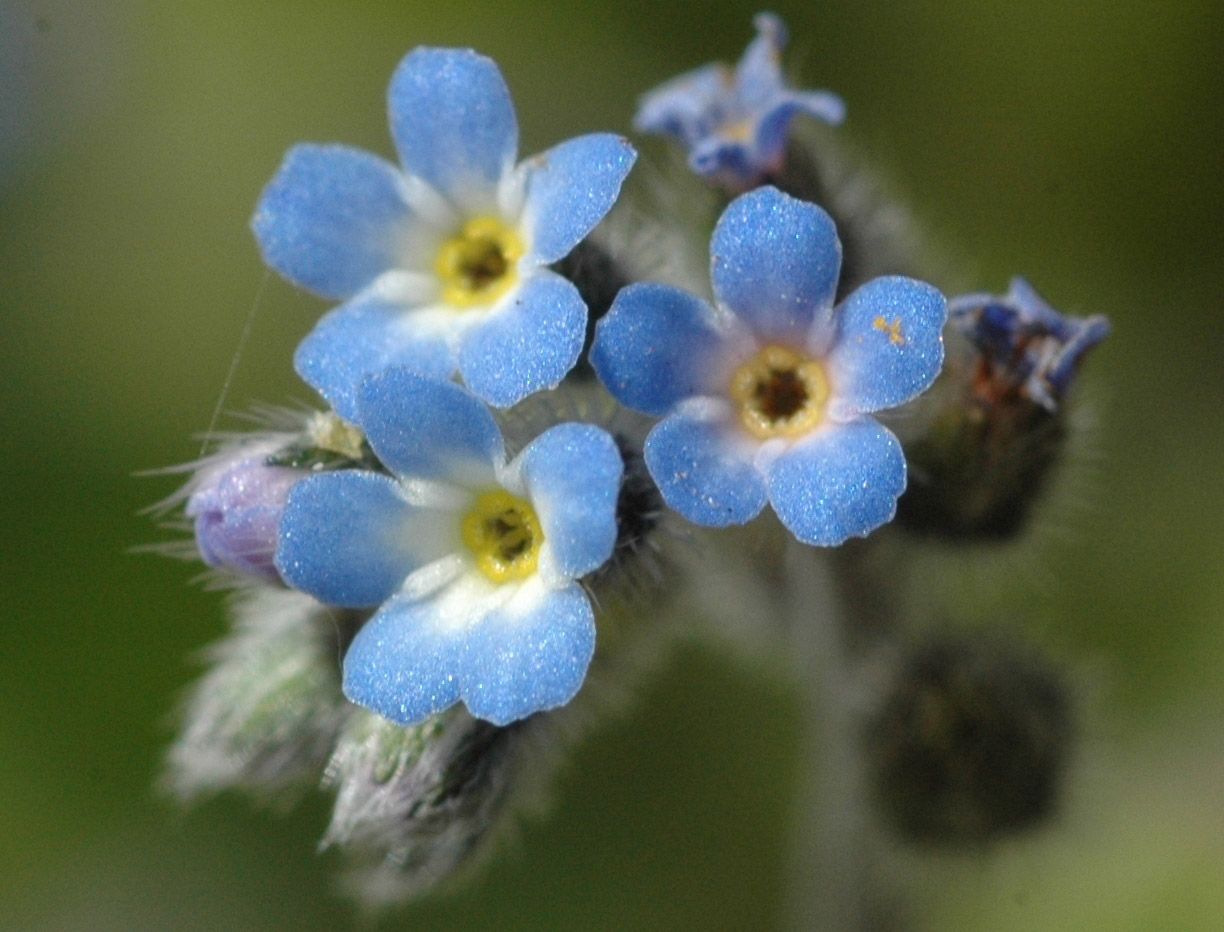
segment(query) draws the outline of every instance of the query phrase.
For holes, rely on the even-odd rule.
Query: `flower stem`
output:
[[[817,551],[792,541],[787,553],[792,640],[795,658],[800,667],[807,720],[785,928],[807,932],[895,932],[902,927],[896,914],[896,901],[881,880],[878,839],[871,821],[854,698],[891,628],[884,600],[877,596],[878,587],[864,588],[859,563],[866,555],[853,546],[830,552]]]

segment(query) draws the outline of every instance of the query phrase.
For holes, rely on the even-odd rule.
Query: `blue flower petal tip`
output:
[[[583,589],[575,583],[553,591],[525,592],[518,602],[487,615],[472,631],[466,645],[467,655],[460,687],[465,704],[473,715],[503,726],[540,711],[556,708],[570,702],[581,686],[594,653],[596,632],[592,607]]]
[[[838,546],[851,537],[862,537],[894,518],[897,500],[906,487],[906,463],[899,443],[892,433],[872,419],[863,418],[842,425],[832,425],[778,458],[769,469],[769,498],[780,520],[800,541],[817,546]]]
[[[414,725],[458,702],[460,693],[456,670],[461,664],[464,645],[461,639],[451,637],[437,622],[437,614],[430,611],[430,604],[414,604],[391,600],[358,631],[343,660],[342,691],[349,700],[401,725]]]
[[[819,209],[766,186],[732,200],[716,226],[711,243],[711,271],[718,308],[674,288],[644,284],[623,290],[597,329],[591,356],[599,379],[619,402],[663,418],[652,428],[644,446],[644,460],[667,505],[697,525],[723,526],[748,522],[768,503],[799,541],[832,547],[891,521],[906,480],[906,462],[895,437],[869,415],[911,400],[933,383],[942,365],[947,302],[935,287],[896,275],[870,281],[833,307],[841,250],[831,220]]]
[[[411,725],[461,699],[475,716],[503,724],[567,702],[580,687],[594,649],[594,613],[579,579],[610,560],[617,536],[617,509],[623,466],[616,443],[603,429],[583,424],[560,424],[542,434],[507,464],[501,434],[483,402],[459,385],[425,378],[399,367],[365,379],[357,394],[358,412],[369,442],[393,476],[355,470],[310,476],[293,488],[281,527],[276,563],[289,583],[329,604],[379,606],[351,645],[344,663],[344,690],[349,698],[394,721]]]
[[[784,82],[779,59],[788,39],[784,25],[776,14],[762,13],[753,18],[757,34],[734,69],[722,64],[707,65],[664,83],[641,98],[633,126],[639,131],[672,136],[686,148],[692,170],[733,191],[748,189],[781,166],[792,119],[801,112],[831,125],[839,125],[845,118],[845,105],[839,96],[826,91],[795,91]]]
[[[1072,383],[1085,354],[1108,336],[1111,324],[1105,315],[1082,317],[1063,314],[1053,308],[1023,278],[1015,277],[1006,295],[972,294],[953,299],[949,304],[950,322],[976,347],[986,364],[991,381],[999,392],[1016,393],[1052,412],[1057,411]]]
[[[496,63],[469,50],[420,48],[408,54],[395,71],[388,94],[389,120],[401,166],[346,146],[301,145],[293,148],[260,199],[251,223],[265,261],[289,281],[344,303],[321,321],[299,348],[295,361],[298,373],[350,420],[361,379],[391,365],[406,365],[434,378],[458,375],[486,402],[503,407],[559,381],[575,363],[585,330],[585,308],[555,299],[555,287],[538,287],[550,264],[563,257],[599,223],[615,202],[636,155],[627,141],[610,133],[576,137],[516,166],[518,131],[512,100]]]

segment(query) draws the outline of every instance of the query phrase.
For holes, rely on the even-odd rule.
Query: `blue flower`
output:
[[[785,526],[802,542],[829,547],[890,521],[906,481],[906,464],[897,439],[870,414],[907,402],[930,386],[942,366],[946,299],[930,285],[905,277],[882,277],[866,283],[833,308],[842,252],[832,220],[823,210],[765,186],[733,200],[716,225],[711,242],[711,274],[716,306],[665,284],[639,284],[623,289],[596,331],[591,361],[602,383],[622,404],[664,418],[651,429],[644,446],[644,460],[666,503],[695,524],[721,526],[748,522],[769,502]]]
[[[401,724],[413,724],[462,700],[473,715],[501,725],[567,702],[581,686],[595,646],[593,607],[578,580],[604,564],[612,554],[617,532],[616,507],[623,466],[615,442],[605,431],[588,424],[564,423],[543,432],[507,465],[501,433],[485,405],[456,384],[424,378],[404,368],[391,368],[362,382],[357,401],[360,422],[374,451],[395,476],[356,470],[309,476],[292,489],[281,524],[276,564],[286,582],[333,606],[379,606],[357,635],[344,658],[343,689],[349,699]]]
[[[837,96],[827,91],[794,91],[785,85],[778,61],[787,40],[785,27],[778,15],[762,12],[753,19],[758,35],[749,45],[734,70],[722,63],[709,64],[670,80],[642,97],[634,122],[635,130],[676,137],[687,149],[692,170],[733,190],[744,190],[780,167],[792,118],[802,112],[833,125],[841,124],[845,114],[844,102]]]
[[[994,396],[1021,395],[1052,412],[1056,411],[1072,380],[1085,353],[1108,335],[1110,328],[1109,320],[1101,314],[1083,318],[1061,314],[1045,302],[1024,278],[1014,277],[1007,295],[971,294],[952,299],[949,304],[950,322],[978,348],[985,369],[979,374],[988,381],[980,387]]]
[[[322,318],[296,351],[295,368],[344,418],[356,418],[358,388],[364,376],[398,364],[444,380],[458,372],[469,389],[490,404],[507,407],[535,391],[556,386],[575,363],[583,342],[587,310],[574,285],[545,267],[565,256],[600,221],[613,204],[636,155],[625,139],[608,133],[576,137],[516,166],[518,125],[508,89],[495,63],[469,50],[418,48],[404,58],[391,79],[388,95],[390,127],[404,171],[372,154],[340,145],[300,145],[292,148],[262,195],[251,223],[265,261],[291,282],[345,303]]]

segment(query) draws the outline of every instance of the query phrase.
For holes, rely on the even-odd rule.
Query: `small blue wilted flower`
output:
[[[1052,412],[1056,411],[1072,380],[1085,353],[1109,335],[1110,323],[1104,315],[1095,315],[1085,318],[1061,314],[1044,301],[1024,278],[1013,277],[1007,295],[976,293],[955,298],[949,302],[949,319],[979,350],[986,379],[983,389],[998,394],[1020,394]]]
[[[602,219],[615,200],[636,155],[626,140],[610,133],[576,137],[516,166],[518,127],[509,91],[495,63],[471,50],[418,48],[401,60],[387,91],[390,128],[404,171],[370,153],[339,145],[300,145],[292,148],[260,199],[251,224],[266,262],[290,281],[344,303],[321,319],[295,352],[295,369],[346,419],[357,417],[356,396],[363,377],[391,365],[405,365],[427,375],[446,379],[458,372],[469,389],[492,405],[509,406],[535,391],[556,386],[576,362],[584,339],[587,309],[574,285],[545,267],[565,256]]]
[[[642,97],[633,123],[636,130],[675,137],[688,149],[691,170],[734,191],[747,189],[781,166],[791,120],[801,112],[833,125],[841,124],[846,111],[842,99],[827,91],[792,91],[783,80],[779,58],[787,40],[785,25],[776,14],[760,13],[753,19],[758,35],[748,46],[734,70],[722,63],[709,64],[670,80]]]
[[[597,329],[591,360],[602,383],[622,404],[664,418],[653,427],[644,445],[644,460],[666,503],[695,524],[721,526],[748,522],[769,502],[785,526],[802,542],[829,547],[890,521],[906,481],[906,463],[896,437],[869,415],[908,401],[930,386],[942,366],[946,299],[930,285],[902,276],[874,278],[833,308],[842,252],[832,220],[819,208],[765,186],[732,201],[716,225],[710,245],[714,305],[666,284],[639,284],[623,289]]]
[[[277,583],[281,581],[273,562],[280,518],[291,486],[304,475],[301,470],[268,464],[274,446],[238,448],[232,456],[221,457],[197,475],[185,506],[185,514],[193,519],[196,544],[201,557],[208,565]]]
[[[282,520],[276,563],[285,580],[328,604],[347,607],[380,606],[356,636],[344,659],[343,687],[346,697],[398,723],[411,725],[461,700],[473,715],[501,725],[568,702],[581,685],[594,650],[594,611],[579,579],[603,565],[611,556],[617,535],[616,508],[623,467],[614,439],[600,427],[566,422],[543,432],[507,465],[502,435],[485,405],[456,384],[425,378],[403,368],[392,368],[364,380],[357,398],[358,420],[378,458],[396,475],[353,469],[308,477],[293,488]]]

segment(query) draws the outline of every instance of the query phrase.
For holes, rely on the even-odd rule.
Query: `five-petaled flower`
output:
[[[802,542],[831,547],[891,520],[906,482],[906,463],[896,436],[869,415],[908,401],[930,386],[942,366],[946,300],[933,286],[900,276],[872,279],[833,308],[842,252],[832,220],[819,208],[765,186],[733,200],[715,226],[710,249],[715,306],[672,286],[639,283],[623,289],[598,328],[590,357],[601,382],[618,401],[645,413],[665,416],[649,433],[643,450],[647,466],[666,503],[695,524],[721,526],[748,522],[769,502],[785,526]]]
[[[398,364],[445,380],[458,372],[469,389],[490,404],[507,407],[533,392],[556,386],[579,358],[588,310],[574,285],[545,267],[565,256],[609,211],[636,156],[626,140],[610,133],[573,138],[516,166],[518,126],[509,91],[495,63],[471,50],[418,48],[407,55],[395,71],[388,90],[390,128],[404,171],[367,152],[339,145],[300,145],[291,149],[261,198],[251,223],[266,262],[291,282],[345,303],[324,316],[295,352],[295,368],[344,418],[356,418],[358,388],[365,376]]]
[[[833,125],[841,124],[846,112],[841,97],[826,91],[794,91],[783,80],[779,58],[787,38],[784,24],[776,14],[760,13],[753,19],[758,35],[749,45],[734,70],[722,63],[709,64],[670,80],[643,96],[633,123],[636,130],[673,136],[687,148],[691,170],[734,191],[744,191],[778,168],[783,157],[791,121],[801,112]]]
[[[989,397],[1021,396],[1055,413],[1068,389],[1085,353],[1108,336],[1110,325],[1105,315],[1094,315],[1084,318],[1062,314],[1047,304],[1023,277],[1013,277],[1007,295],[977,293],[961,296],[949,302],[950,323],[973,343],[979,354],[978,392]]]
[[[359,469],[310,476],[292,488],[281,523],[276,563],[285,581],[332,606],[379,606],[358,633],[344,658],[343,687],[346,697],[397,723],[412,724],[461,700],[473,715],[501,725],[568,702],[582,683],[595,646],[594,610],[579,580],[605,563],[612,554],[617,534],[616,510],[623,465],[613,437],[594,425],[564,422],[545,431],[507,464],[502,435],[484,403],[456,384],[425,378],[398,366],[364,380],[357,397],[358,419],[375,453],[394,476]]]

